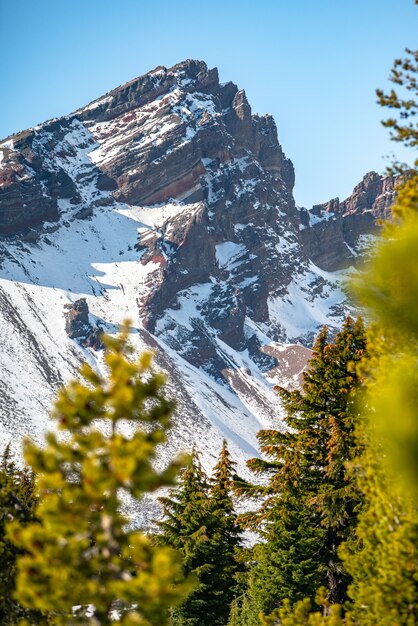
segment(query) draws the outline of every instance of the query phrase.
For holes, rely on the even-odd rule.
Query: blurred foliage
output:
[[[351,614],[358,624],[372,626],[377,623],[383,626],[410,626],[418,623],[418,173],[413,173],[398,191],[398,195],[393,209],[394,221],[387,225],[368,270],[357,279],[355,288],[373,321],[368,332],[369,359],[362,368],[367,380],[367,392],[363,400],[364,423],[357,434],[366,444],[365,451],[356,468],[360,487],[365,495],[367,507],[360,517],[357,532],[357,544],[347,544],[341,553],[354,580],[349,592],[352,601]]]
[[[164,376],[151,368],[151,354],[145,353],[135,362],[129,358],[132,350],[128,343],[128,325],[117,338],[106,338],[105,361],[109,375],[103,377],[86,364],[81,369],[82,381],[74,380],[60,391],[52,416],[60,430],[47,433],[44,446],[39,447],[29,440],[25,444],[25,459],[37,476],[36,486],[39,502],[36,512],[37,521],[26,525],[14,520],[9,527],[9,537],[25,553],[17,561],[17,598],[22,605],[51,613],[53,624],[93,626],[111,624],[127,626],[168,625],[170,608],[183,599],[191,587],[184,579],[180,556],[169,547],[156,547],[144,533],[130,527],[130,521],[121,511],[126,498],[141,500],[145,493],[173,484],[184,459],[176,459],[161,472],[155,470],[156,447],[165,442],[174,404],[163,395]]]
[[[293,607],[287,599],[281,607],[268,616],[260,615],[260,622],[262,626],[354,626],[355,622],[347,615],[343,617],[342,607],[336,604],[330,605],[326,598],[326,589],[322,588],[318,591],[315,604],[322,607],[320,611],[313,610],[313,602],[309,599],[305,599],[299,602]]]
[[[400,189],[393,209],[394,221],[386,226],[383,237],[367,271],[356,280],[355,288],[375,324],[369,334],[370,353],[371,357],[366,370],[368,377],[368,395],[366,403],[374,408],[374,421],[389,461],[388,472],[395,472],[400,479],[411,497],[417,498],[418,494],[418,174],[414,173]]]
[[[0,460],[0,600],[0,625],[5,626],[12,626],[25,617],[29,619],[31,624],[46,624],[47,618],[38,611],[27,609],[14,599],[16,568],[16,558],[23,552],[9,540],[6,531],[6,527],[11,521],[15,520],[24,525],[34,521],[34,513],[37,501],[35,493],[34,475],[31,471],[24,467],[19,466],[14,460],[9,446],[7,446]]]

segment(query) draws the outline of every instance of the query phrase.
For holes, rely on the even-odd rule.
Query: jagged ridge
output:
[[[30,329],[54,370],[65,378],[74,371],[79,358],[87,358],[101,368],[100,352],[78,345],[77,332],[72,339],[65,335],[67,311],[82,311],[83,331],[99,327],[114,333],[123,317],[131,317],[136,346],[154,345],[166,369],[171,368],[189,407],[189,424],[195,423],[189,406],[202,422],[208,415],[213,428],[232,438],[240,449],[253,449],[255,432],[278,408],[270,386],[278,372],[291,371],[296,382],[302,350],[282,351],[277,342],[299,341],[308,345],[319,326],[325,322],[337,328],[347,307],[339,286],[341,275],[333,271],[349,265],[360,252],[365,236],[376,230],[375,218],[386,214],[394,196],[393,181],[373,173],[366,176],[351,198],[342,203],[334,201],[308,211],[296,208],[292,194],[295,174],[278,141],[276,126],[271,116],[254,116],[244,92],[231,82],[220,85],[216,69],[209,70],[202,61],[186,61],[168,69],[161,67],[120,87],[66,117],[47,122],[0,142],[0,221],[2,272],[0,291],[8,305],[1,309],[5,353],[20,353],[36,368],[32,345],[17,346],[10,337],[21,332],[10,318],[10,307],[24,311],[23,325]],[[198,391],[191,402],[185,390],[192,379]],[[25,391],[15,388],[22,416]],[[9,377],[10,362],[3,358],[3,369]],[[297,360],[296,370],[284,362]]]

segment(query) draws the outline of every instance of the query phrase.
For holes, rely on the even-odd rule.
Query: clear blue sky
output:
[[[282,146],[296,166],[296,202],[308,206],[336,196],[346,197],[365,172],[374,169],[381,172],[387,163],[383,157],[398,150],[378,121],[386,114],[375,102],[374,88],[384,86],[394,58],[400,56],[406,46],[414,48],[418,42],[418,9],[411,0],[185,0],[0,0],[0,48],[2,96],[0,100],[0,138],[50,118],[66,114],[117,86],[159,65],[170,66],[187,58],[203,59],[211,66],[218,66],[222,82],[232,80],[246,91],[254,112],[272,114],[276,121]]]

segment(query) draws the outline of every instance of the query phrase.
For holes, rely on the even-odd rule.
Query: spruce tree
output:
[[[164,518],[159,524],[161,531],[160,542],[175,548],[182,553],[185,573],[193,575],[198,582],[197,587],[181,606],[173,612],[172,626],[221,626],[227,624],[231,603],[237,591],[237,575],[239,568],[236,558],[236,552],[239,545],[241,531],[236,522],[236,516],[231,494],[234,465],[230,457],[225,441],[210,481],[202,468],[195,452],[191,465],[184,470],[179,487],[171,492],[168,496],[160,499],[164,509]]]
[[[183,603],[183,604],[173,611],[171,622],[172,626],[198,626],[204,623],[209,625],[216,624],[217,616],[213,611],[211,592],[212,582],[215,575],[214,566],[214,547],[213,543],[214,521],[209,503],[208,484],[208,478],[202,468],[196,452],[193,452],[191,463],[181,474],[179,486],[175,489],[171,490],[168,496],[159,498],[164,510],[163,520],[158,522],[161,532],[157,543],[170,546],[179,551],[183,557],[183,568],[186,575],[192,575],[197,582],[196,588]]]
[[[286,431],[267,430],[259,433],[260,449],[266,459],[252,459],[248,465],[255,473],[266,478],[267,484],[263,487],[236,483],[237,492],[247,495],[260,495],[265,498],[257,512],[244,516],[243,521],[260,533],[263,541],[256,546],[254,553],[256,564],[250,574],[247,601],[253,614],[263,611],[268,613],[287,598],[293,603],[306,597],[314,599],[318,586],[326,586],[329,601],[345,600],[349,578],[343,568],[338,552],[339,545],[353,532],[362,500],[361,494],[346,472],[345,464],[357,451],[353,428],[358,417],[355,402],[355,396],[361,382],[354,366],[363,356],[365,348],[365,335],[362,322],[347,318],[343,328],[332,343],[325,327],[315,342],[312,358],[305,373],[302,390],[289,391],[278,388],[286,413]]]
[[[235,465],[230,455],[225,439],[217,463],[214,467],[210,490],[210,503],[212,512],[216,519],[216,534],[215,539],[216,547],[215,558],[216,556],[215,570],[219,575],[217,586],[219,624],[227,624],[231,604],[238,592],[238,576],[242,568],[237,560],[238,552],[241,542],[242,531],[238,523],[232,496],[232,486],[235,473]]]
[[[81,369],[82,380],[74,381],[61,390],[53,413],[59,432],[48,432],[44,446],[40,447],[27,440],[25,447],[25,459],[37,476],[36,486],[39,502],[36,512],[37,521],[27,524],[12,522],[8,535],[18,547],[26,552],[17,561],[17,598],[22,605],[51,613],[53,624],[84,625],[163,626],[168,623],[169,608],[184,598],[189,588],[183,579],[180,558],[169,548],[155,546],[143,532],[130,528],[129,520],[121,511],[126,496],[140,502],[144,494],[173,483],[179,468],[180,458],[171,463],[160,473],[154,469],[157,446],[166,441],[166,433],[171,423],[173,404],[163,394],[164,376],[151,370],[151,355],[145,352],[136,362],[129,358],[132,352],[127,340],[129,331],[127,325],[117,339],[105,338],[107,349],[104,357],[109,373],[102,377],[86,364]]]

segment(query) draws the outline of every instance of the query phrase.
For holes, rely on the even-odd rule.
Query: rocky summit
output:
[[[176,431],[170,446],[180,448],[197,444],[212,461],[225,435],[238,457],[256,453],[256,430],[280,419],[280,405],[272,389],[272,383],[296,384],[307,358],[313,337],[322,323],[338,329],[348,306],[340,287],[345,271],[361,257],[378,227],[375,220],[389,216],[394,194],[394,179],[369,172],[346,201],[333,200],[308,210],[296,206],[293,197],[294,169],[279,143],[274,118],[253,114],[245,93],[232,82],[220,83],[217,70],[190,59],[171,68],[158,67],[67,116],[46,122],[0,142],[0,328],[1,340],[1,438],[41,432],[56,388],[74,374],[81,359],[103,368],[100,332],[116,333],[123,318],[131,319],[133,344],[154,349],[158,365],[169,372],[171,388],[179,403]]]

